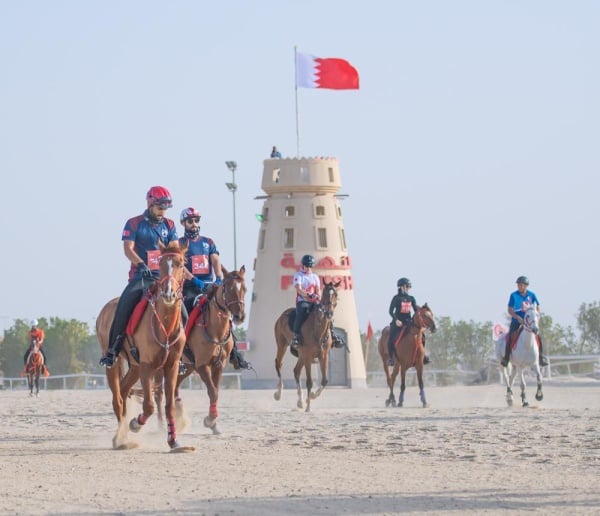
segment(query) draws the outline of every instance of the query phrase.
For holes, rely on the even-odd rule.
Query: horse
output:
[[[138,325],[125,339],[120,359],[113,368],[107,368],[106,373],[109,386],[112,392],[113,409],[118,422],[118,428],[113,440],[113,449],[124,449],[136,446],[126,440],[127,429],[137,433],[155,410],[153,394],[153,378],[156,371],[162,368],[164,375],[165,411],[168,432],[167,441],[171,451],[181,452],[194,451],[195,447],[184,447],[178,443],[176,434],[174,398],[179,362],[185,341],[185,336],[181,322],[182,290],[185,266],[187,246],[180,247],[177,242],[172,242],[166,247],[159,241],[160,254],[159,263],[159,278],[146,293],[144,298],[146,305]],[[109,348],[108,336],[118,299],[113,299],[103,307],[96,321],[96,331],[103,354]],[[132,388],[139,378],[143,393],[143,411],[126,425],[126,406],[124,402],[129,396]],[[118,365],[125,358],[130,365],[126,371],[125,364]]]
[[[306,412],[310,412],[311,401],[319,396],[328,383],[328,370],[329,352],[332,346],[331,329],[333,322],[333,316],[338,300],[337,289],[341,282],[325,282],[321,300],[315,304],[301,328],[301,343],[294,354],[294,349],[290,351],[298,358],[293,371],[296,384],[297,396],[297,408],[303,408],[302,391],[300,381],[300,375],[303,368],[305,369],[307,394],[306,403]],[[295,308],[288,308],[277,319],[274,328],[274,332],[277,349],[275,361],[275,368],[279,379],[274,399],[280,401],[283,387],[281,368],[284,355],[293,337],[293,318],[295,314]],[[312,392],[313,383],[312,376],[312,364],[317,359],[319,364],[321,375],[321,385],[316,391]]]
[[[426,303],[414,313],[410,326],[404,332],[400,341],[397,340],[394,346],[395,354],[394,366],[388,366],[388,341],[391,327],[385,326],[378,342],[378,349],[383,365],[388,387],[390,391],[385,403],[386,407],[402,407],[404,402],[404,394],[406,386],[406,371],[412,367],[416,369],[421,401],[424,409],[428,406],[424,389],[423,372],[425,351],[423,345],[423,334],[425,330],[436,331],[435,316]],[[400,394],[397,406],[393,389],[399,370],[401,374],[401,383]]]
[[[44,373],[45,369],[44,359],[36,339],[33,339],[31,345],[27,361],[24,369],[27,379],[30,392],[30,397],[34,396],[38,397],[39,393],[39,378]],[[34,385],[35,387],[35,394],[34,391]]]
[[[526,408],[529,404],[526,398],[524,371],[532,368],[535,372],[537,380],[537,390],[534,398],[539,401],[543,400],[542,379],[539,363],[539,352],[537,338],[539,331],[539,321],[540,315],[535,306],[531,306],[525,312],[521,329],[510,355],[509,365],[506,367],[499,365],[507,387],[506,394],[506,400],[509,407],[513,405],[513,393],[512,388],[516,375],[520,373],[522,406]],[[495,353],[499,363],[504,356],[506,341],[509,333],[505,332],[498,337],[495,344]]]
[[[222,265],[223,279],[220,285],[214,285],[206,295],[199,298],[198,303],[191,312],[186,330],[187,341],[182,360],[185,366],[185,372],[177,377],[175,392],[177,403],[178,418],[184,413],[183,405],[179,396],[179,388],[182,382],[196,370],[206,386],[209,399],[209,413],[204,419],[204,426],[212,430],[213,434],[221,433],[217,428],[219,387],[223,371],[226,366],[234,344],[231,321],[237,325],[241,324],[245,318],[245,296],[247,290],[245,280],[245,265],[238,270],[227,271]]]

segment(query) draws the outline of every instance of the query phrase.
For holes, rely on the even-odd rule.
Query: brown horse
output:
[[[44,359],[39,347],[38,348],[37,339],[33,339],[30,348],[29,354],[25,365],[24,372],[27,378],[31,398],[35,395],[37,398],[39,394],[39,377],[45,372],[47,377],[49,374],[45,368]],[[35,394],[34,391],[34,386],[35,388]]]
[[[423,345],[423,332],[428,329],[435,333],[436,329],[434,315],[427,303],[415,312],[411,324],[403,334],[401,340],[397,340],[394,346],[395,352],[394,366],[388,366],[388,342],[390,330],[389,325],[384,328],[378,343],[378,349],[381,357],[386,378],[390,393],[385,403],[387,407],[396,407],[396,402],[393,390],[398,373],[401,369],[401,390],[397,406],[403,406],[406,383],[406,371],[415,366],[420,392],[420,397],[423,407],[428,407],[424,390],[423,373],[425,351]]]
[[[298,348],[297,353],[298,359],[293,371],[298,395],[297,408],[303,408],[302,393],[300,378],[301,370],[305,367],[307,392],[306,407],[306,412],[310,412],[310,403],[320,395],[328,382],[328,367],[329,353],[332,344],[331,333],[333,315],[338,299],[337,288],[341,285],[339,281],[334,284],[333,282],[325,283],[321,301],[313,307],[301,329],[301,344]],[[275,364],[276,371],[279,378],[277,389],[274,395],[275,400],[280,400],[283,387],[281,372],[282,361],[287,348],[293,337],[293,332],[291,327],[290,314],[295,313],[295,308],[289,308],[280,315],[275,324],[274,330],[277,349]],[[320,365],[321,379],[321,385],[315,392],[311,392],[313,385],[311,365],[317,358]],[[292,354],[297,354],[292,350]]]
[[[143,393],[143,412],[129,422],[129,430],[138,432],[155,410],[153,394],[153,378],[156,371],[162,368],[164,372],[165,410],[168,432],[168,444],[172,451],[193,451],[194,447],[181,447],[176,439],[174,396],[179,362],[185,341],[185,335],[181,323],[182,288],[183,282],[187,247],[180,248],[177,242],[171,242],[167,248],[159,242],[161,254],[159,263],[160,271],[159,278],[152,286],[146,295],[148,302],[140,321],[133,334],[125,339],[121,359],[126,358],[129,364],[128,370],[118,361],[115,367],[106,370],[107,380],[113,395],[113,409],[119,423],[119,427],[113,439],[113,448],[118,449],[129,448],[136,445],[126,442],[127,429],[125,417],[126,407],[124,402],[139,378]],[[118,299],[113,299],[103,307],[96,321],[96,330],[103,354],[108,349],[108,336]],[[137,353],[132,353],[132,348],[137,348]]]
[[[186,366],[186,372],[178,376],[176,387],[177,411],[183,413],[183,406],[179,397],[179,388],[182,382],[194,371],[198,372],[206,387],[210,402],[208,415],[204,420],[204,426],[211,429],[214,435],[220,433],[217,427],[218,411],[217,407],[220,382],[234,344],[232,333],[232,323],[241,324],[245,318],[245,296],[246,292],[245,275],[245,265],[238,271],[228,271],[222,266],[224,277],[221,285],[213,287],[204,300],[200,300],[198,319],[194,321],[192,313],[188,324],[193,326],[186,331],[188,336],[186,350],[181,358]]]

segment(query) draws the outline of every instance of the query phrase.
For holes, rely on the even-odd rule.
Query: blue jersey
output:
[[[210,238],[201,236],[195,239],[190,239],[183,237],[179,239],[180,246],[188,245],[186,265],[187,269],[197,278],[206,282],[214,282],[214,273],[210,257],[214,254],[219,255],[219,252],[214,241]],[[189,280],[186,280],[185,284],[190,284]]]
[[[523,318],[527,310],[533,305],[540,305],[539,301],[535,293],[529,290],[523,295],[517,290],[510,295],[508,303],[508,307],[512,308],[516,313],[519,317]],[[513,316],[512,321],[518,323],[517,318],[516,320]]]
[[[134,250],[138,255],[150,269],[157,278],[159,274],[159,258],[161,254],[158,242],[160,241],[166,246],[173,241],[177,241],[178,237],[176,231],[175,224],[171,219],[163,218],[160,223],[155,224],[151,223],[145,214],[143,214],[132,218],[127,221],[123,230],[122,237],[123,241],[134,241]],[[132,264],[129,273],[129,280],[138,279],[142,276],[137,270],[136,266]]]

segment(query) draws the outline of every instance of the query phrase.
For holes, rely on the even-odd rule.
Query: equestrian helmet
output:
[[[521,283],[527,285],[529,285],[529,281],[527,277],[525,276],[519,276],[516,281],[517,284]]]
[[[399,288],[403,286],[410,288],[412,287],[411,283],[409,279],[405,277],[401,277],[397,282],[397,287]]]
[[[315,258],[311,255],[307,254],[302,257],[301,262],[303,266],[308,267],[314,267],[315,263]]]
[[[146,197],[149,205],[160,205],[162,207],[172,208],[172,198],[170,193],[168,189],[162,186],[152,186],[148,191]]]
[[[183,210],[182,209],[180,216],[180,220],[181,224],[184,224],[184,221],[189,218],[195,217],[199,218],[201,217],[200,212],[196,209],[192,207],[189,207]]]
[[[38,320],[36,319],[32,319],[30,322],[30,326],[33,327],[37,327],[38,325]]]

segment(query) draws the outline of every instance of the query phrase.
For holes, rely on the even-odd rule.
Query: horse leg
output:
[[[511,364],[511,371],[509,377],[507,391],[507,402],[509,406],[512,406],[513,402],[513,392],[512,390],[515,378],[516,378],[517,372],[517,366],[513,364],[512,366]],[[510,398],[508,394],[508,393],[510,393]]]
[[[505,382],[506,386],[506,401],[508,406],[512,406],[513,402],[513,398],[512,383],[509,377],[508,368],[510,365],[506,367],[500,365],[501,372]]]
[[[209,405],[209,411],[208,416],[205,417],[203,422],[204,426],[212,430],[213,434],[219,434],[217,427],[216,429],[218,414],[217,404],[218,396],[218,392],[213,379],[211,368],[207,365],[203,365],[198,368],[198,371],[202,379],[206,386],[210,404]]]
[[[521,388],[521,392],[522,406],[525,407],[529,406],[529,404],[526,398],[526,391],[525,393],[526,387],[524,375],[524,370],[522,367],[520,371]]]
[[[283,382],[281,372],[282,363],[287,347],[286,345],[280,345],[278,341],[277,346],[277,352],[275,360],[275,367],[278,377],[278,381],[277,388],[274,394],[274,399],[280,401],[283,388]]]
[[[39,382],[40,372],[39,368],[37,368],[35,378],[35,396],[38,397],[39,395]]]
[[[416,367],[418,384],[419,388],[420,398],[423,408],[427,408],[429,406],[427,402],[424,388],[423,375],[423,361],[418,359]]]
[[[406,373],[407,369],[403,364],[401,367],[401,382],[400,393],[398,401],[398,407],[402,407],[404,402],[404,397],[406,385]]]
[[[535,400],[539,401],[543,400],[542,383],[542,377],[540,367],[538,362],[536,362],[535,366],[534,366],[536,374],[537,384],[537,388],[535,396]]]
[[[174,395],[175,399],[175,417],[177,428],[179,428],[181,432],[184,432],[190,424],[190,420],[185,409],[180,393],[180,387],[183,381],[191,375],[195,370],[193,365],[186,366],[186,372],[182,375],[177,376]]]
[[[167,424],[167,432],[168,430],[167,441],[171,450],[186,451],[194,451],[194,448],[181,447],[177,440],[177,433],[175,417],[175,391],[179,367],[179,357],[175,356],[172,360],[168,361],[163,368],[164,374],[164,387],[165,409],[165,417]]]
[[[322,392],[328,383],[327,368],[328,370],[328,360],[329,354],[325,351],[323,351],[323,355],[320,359],[321,383],[319,387],[311,396],[312,400],[316,399]]]
[[[300,376],[303,365],[302,353],[299,353],[299,357],[297,361],[293,371],[296,384],[297,394],[297,408],[303,408],[304,404],[303,404],[301,387],[300,382]]]
[[[141,366],[141,379],[140,379],[143,391],[143,397],[142,412],[135,418],[131,419],[129,426],[130,430],[137,432],[144,426],[149,418],[155,411],[152,389],[152,382],[153,372],[147,363]]]
[[[312,359],[306,357],[305,363],[306,381],[307,396],[306,401],[306,408],[305,412],[310,412],[311,394],[312,389],[313,385],[312,374]]]

